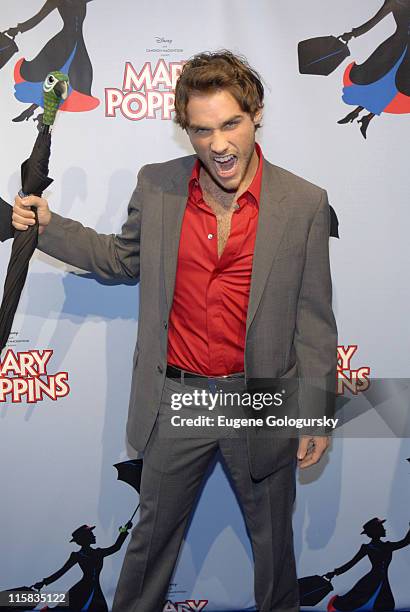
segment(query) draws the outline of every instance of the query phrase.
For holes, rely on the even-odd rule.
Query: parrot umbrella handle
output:
[[[51,183],[52,179],[48,177],[48,164],[50,155],[51,139],[51,128],[53,124],[60,104],[68,95],[68,76],[58,71],[55,71],[47,75],[43,85],[44,99],[44,107],[43,124],[40,129],[30,157],[21,165],[22,190],[18,193],[21,197],[25,195],[34,195],[41,196],[43,192]],[[15,231],[13,244],[5,282],[2,302],[0,308],[0,353],[5,346],[8,339],[28,271],[29,262],[38,242],[38,221],[36,211],[33,207],[36,223],[24,231]]]

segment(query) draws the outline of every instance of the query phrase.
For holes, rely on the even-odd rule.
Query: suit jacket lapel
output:
[[[254,251],[251,284],[247,315],[246,328],[247,333],[255,315],[261,299],[267,278],[287,224],[288,218],[288,209],[286,199],[286,192],[281,182],[278,171],[274,166],[264,159],[261,194],[259,206],[258,224]]]
[[[177,175],[163,193],[163,247],[165,285],[168,311],[169,314],[171,307],[174,293],[179,243],[182,223],[188,196],[188,184],[196,158],[194,155],[181,160],[182,163]]]

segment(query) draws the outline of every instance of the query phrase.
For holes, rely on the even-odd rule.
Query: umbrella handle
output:
[[[140,503],[139,503],[130,519],[129,523],[130,521],[131,523],[133,519],[140,506]]]

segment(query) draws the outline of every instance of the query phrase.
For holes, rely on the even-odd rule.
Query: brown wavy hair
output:
[[[262,84],[260,75],[250,66],[246,58],[234,54],[228,50],[220,50],[215,52],[203,52],[195,55],[185,63],[175,87],[175,122],[185,129],[189,128],[186,110],[190,95],[201,93],[210,93],[219,90],[228,90],[244,112],[249,113],[253,119],[258,110],[263,109],[264,88]],[[261,126],[257,123],[256,129]]]

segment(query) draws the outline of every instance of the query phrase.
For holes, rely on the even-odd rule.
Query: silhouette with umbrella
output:
[[[113,545],[105,548],[95,548],[91,546],[97,542],[93,532],[95,526],[82,525],[73,531],[71,541],[81,546],[80,550],[71,553],[68,559],[62,567],[54,573],[30,586],[23,586],[16,589],[10,589],[4,592],[8,594],[17,591],[31,593],[38,592],[44,587],[56,581],[78,563],[83,573],[83,577],[68,590],[66,599],[69,607],[65,606],[52,607],[52,610],[71,610],[75,611],[86,610],[90,612],[108,612],[108,607],[99,580],[103,566],[104,558],[119,551],[133,525],[131,521],[139,508],[138,504],[131,518],[124,526],[119,528],[119,534]],[[132,459],[113,465],[117,470],[117,478],[128,484],[140,494],[140,489],[143,464],[142,459]],[[47,605],[40,610],[50,610]],[[37,607],[35,603],[31,608],[26,609]]]
[[[68,591],[68,598],[69,608],[73,610],[87,610],[91,612],[108,612],[107,605],[98,579],[103,566],[103,561],[105,557],[119,551],[132,526],[132,520],[139,507],[139,503],[131,518],[124,526],[119,528],[120,533],[115,543],[107,548],[92,548],[91,544],[97,542],[92,532],[95,526],[83,525],[73,532],[71,541],[81,546],[80,550],[72,553],[66,563],[56,572],[50,576],[34,584],[33,587],[38,590],[58,579],[77,563],[84,573],[84,577]],[[114,465],[118,473],[118,479],[130,485],[139,493],[140,489],[143,463],[141,458],[122,462]]]
[[[14,71],[15,89],[15,96],[17,100],[31,105],[12,121],[19,122],[30,119],[38,107],[42,107],[42,83],[49,72],[57,70],[68,74],[70,85],[67,98],[59,110],[77,112],[93,110],[99,105],[99,99],[90,94],[93,77],[92,65],[88,54],[83,35],[83,24],[86,17],[87,3],[92,0],[46,0],[45,4],[33,17],[9,29],[4,33],[14,38],[17,34],[29,31],[40,23],[53,11],[57,9],[63,21],[63,27],[43,48],[33,60],[22,58],[16,63]]]
[[[384,526],[385,521],[375,517],[364,524],[361,533],[366,535],[371,539],[369,543],[362,545],[357,553],[350,561],[326,574],[325,578],[332,580],[335,576],[346,572],[353,567],[362,559],[367,556],[372,566],[371,570],[366,574],[344,595],[333,595],[329,601],[327,608],[328,612],[343,611],[352,611],[364,608],[368,610],[394,610],[395,602],[388,578],[388,569],[392,559],[393,552],[410,544],[410,528],[402,539],[394,542],[380,540],[387,535]]]
[[[104,558],[119,551],[127,536],[129,531],[132,527],[132,523],[128,522],[125,526],[119,528],[119,534],[113,545],[105,548],[95,548],[91,546],[97,542],[93,532],[95,526],[82,525],[73,532],[71,541],[82,547],[77,551],[71,553],[67,561],[58,571],[34,584],[33,588],[39,590],[57,580],[78,563],[83,573],[83,577],[67,591],[67,598],[69,609],[77,611],[84,610],[91,612],[108,612],[108,607],[100,583],[100,575],[103,568]],[[67,610],[67,607],[60,607],[61,610]],[[50,609],[46,606],[43,610]]]
[[[348,104],[357,106],[354,110],[338,121],[339,125],[350,123],[357,119],[362,111],[366,109],[370,112],[358,120],[363,137],[367,138],[367,128],[374,117],[382,113],[401,114],[410,113],[410,0],[385,0],[381,8],[369,21],[341,36],[347,42],[366,33],[374,27],[384,18],[391,13],[397,25],[395,32],[390,37],[380,44],[365,62],[361,64],[352,63],[347,66],[344,75],[343,101]]]

